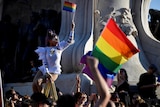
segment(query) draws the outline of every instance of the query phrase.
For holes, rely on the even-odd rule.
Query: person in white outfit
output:
[[[51,30],[48,30],[46,38],[46,47],[38,47],[35,51],[38,55],[39,56],[39,60],[42,60],[42,64],[39,68],[39,70],[36,75],[33,81],[32,88],[34,93],[35,92],[42,92],[42,84],[46,82],[46,79],[50,79],[53,83],[56,80],[61,73],[61,66],[60,64],[62,52],[68,47],[72,44],[74,43],[74,31],[75,25],[73,21],[71,29],[70,34],[67,41],[59,41],[59,40],[58,36]]]

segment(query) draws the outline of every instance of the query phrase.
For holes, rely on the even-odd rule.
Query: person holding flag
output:
[[[71,31],[69,37],[67,41],[64,41],[64,40],[60,42],[58,37],[52,30],[48,30],[46,38],[46,47],[38,47],[35,51],[38,55],[39,56],[39,60],[42,60],[42,64],[39,68],[39,70],[35,76],[34,80],[33,81],[32,88],[34,93],[37,92],[42,92],[42,84],[46,82],[47,79],[49,79],[52,83],[59,77],[57,76],[61,74],[61,66],[60,64],[62,52],[68,47],[74,43],[74,32],[75,24],[73,21],[72,24]]]
[[[54,82],[58,77],[61,73],[61,66],[60,64],[62,52],[68,47],[74,43],[74,32],[75,26],[74,19],[76,7],[76,4],[65,1],[64,3],[63,10],[68,11],[73,13],[72,22],[71,31],[69,37],[67,41],[61,41],[60,43],[58,36],[50,29],[48,30],[46,40],[46,47],[37,47],[39,48],[34,51],[38,54],[39,58],[39,60],[42,60],[42,66],[39,67],[39,70],[34,78],[33,82],[32,87],[34,93],[38,92],[42,92],[43,93],[47,96],[48,96],[50,92],[49,91],[50,88],[48,87],[52,87],[52,90],[53,96],[55,101],[58,99]],[[45,83],[47,84],[44,86],[42,86],[44,82]],[[52,86],[50,86],[50,83],[52,83]]]

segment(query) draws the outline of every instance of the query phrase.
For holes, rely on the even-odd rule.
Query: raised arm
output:
[[[76,93],[79,92],[81,92],[81,79],[78,74],[76,77]]]
[[[71,31],[74,31],[75,27],[75,22],[72,22]]]
[[[111,95],[109,91],[109,88],[107,84],[104,79],[100,73],[99,69],[98,68],[98,63],[99,63],[98,59],[91,56],[87,56],[87,63],[89,67],[90,71],[91,71],[94,78],[95,83],[98,91],[98,93],[100,96],[100,98],[96,104],[95,107],[106,107],[106,106],[110,100]]]
[[[74,34],[75,24],[76,23],[72,22],[71,31],[69,37],[67,41],[69,43],[74,43]]]

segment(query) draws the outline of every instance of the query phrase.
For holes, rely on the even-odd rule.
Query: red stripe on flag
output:
[[[138,52],[140,51],[136,48],[135,47],[131,42],[126,36],[124,32],[119,28],[115,21],[111,18],[110,18],[106,26],[114,35],[127,45],[128,45],[128,46],[134,55],[135,54]]]
[[[71,12],[75,12],[76,8],[76,4],[66,1],[64,3],[63,10],[65,10]]]

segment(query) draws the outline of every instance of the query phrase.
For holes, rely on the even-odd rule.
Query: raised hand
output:
[[[72,27],[71,25],[72,29],[71,27],[72,31],[75,29],[75,23],[76,22],[72,21]]]

